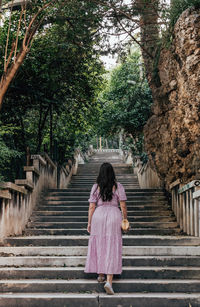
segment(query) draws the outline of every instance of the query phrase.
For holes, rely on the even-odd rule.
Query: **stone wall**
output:
[[[151,166],[165,181],[167,189],[170,183],[179,178],[185,183],[198,176],[197,174],[200,168],[200,10],[188,9],[181,15],[176,24],[174,30],[174,39],[172,45],[169,49],[162,49],[158,65],[160,83],[157,87],[155,83],[151,85],[154,102],[152,109],[153,115],[148,121],[144,129],[145,139],[145,146],[149,156]]]

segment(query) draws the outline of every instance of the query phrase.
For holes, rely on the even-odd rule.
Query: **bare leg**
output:
[[[113,274],[108,274],[107,277],[107,282],[109,282],[112,287]]]

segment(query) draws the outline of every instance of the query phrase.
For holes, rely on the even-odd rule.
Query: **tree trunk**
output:
[[[148,1],[140,0],[136,0],[136,4],[137,4],[140,15],[141,42],[143,47],[142,52],[147,77],[149,84],[151,84],[153,80],[154,63],[155,55],[156,55],[159,37],[158,16],[158,8],[159,0],[146,0]],[[148,53],[144,52],[145,49]]]
[[[41,107],[40,112],[40,116],[38,126],[38,143],[37,147],[36,152],[40,152],[42,144],[43,138],[43,132],[47,118],[50,108],[50,104],[46,111],[42,120],[42,115],[44,111],[43,110]]]
[[[2,78],[0,84],[0,111],[2,106],[4,96],[10,84],[17,72],[19,68],[23,62],[25,57],[28,52],[28,48],[25,48],[24,50],[23,48],[17,57],[16,62],[10,67],[9,72],[5,75],[7,76],[2,76]]]
[[[39,116],[38,129],[38,143],[36,151],[38,153],[40,152],[42,143],[42,130],[41,126],[42,116],[42,108],[40,103],[40,112]]]
[[[106,139],[105,138],[106,146],[107,150],[109,148],[108,144],[108,140]]]
[[[53,109],[52,111],[53,108],[51,103],[50,110],[50,157],[53,158]]]
[[[22,134],[22,140],[24,148],[24,153],[26,151],[27,147],[27,143],[25,135],[25,131],[24,124],[22,116],[20,116],[19,120],[20,122]]]
[[[102,150],[102,137],[100,135],[99,142],[99,149]]]
[[[19,68],[22,64],[25,58],[31,47],[34,36],[37,32],[43,21],[45,16],[39,17],[45,10],[55,2],[55,0],[51,0],[38,9],[38,10],[32,17],[29,23],[26,27],[26,29],[22,43],[22,47],[16,57],[20,29],[22,18],[26,19],[26,6],[21,4],[21,12],[19,21],[18,25],[17,36],[14,43],[10,53],[7,60],[7,50],[5,56],[5,63],[4,72],[1,78],[0,83],[0,111],[2,106],[4,96]],[[0,0],[0,10],[2,7],[2,0]],[[9,38],[9,31],[8,33],[7,42]],[[13,6],[13,1],[10,5]],[[7,66],[10,65],[10,68]]]

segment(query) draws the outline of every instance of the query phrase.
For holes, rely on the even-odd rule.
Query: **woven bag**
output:
[[[122,231],[127,232],[129,229],[130,225],[128,220],[127,219],[123,219],[121,225]]]

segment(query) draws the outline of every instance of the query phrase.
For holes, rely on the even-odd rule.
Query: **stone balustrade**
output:
[[[123,152],[122,156],[125,163],[133,166],[133,171],[135,175],[137,175],[140,187],[145,189],[146,188],[163,188],[163,184],[162,180],[158,177],[157,173],[150,167],[149,161],[145,162],[147,163],[142,163],[140,156],[132,156],[134,155],[130,152],[132,151],[123,151]]]
[[[196,210],[196,216],[197,214],[196,219],[197,220],[196,227],[196,232],[198,237],[200,237],[200,188],[196,188],[196,190],[197,191],[193,192],[193,196],[194,206]]]
[[[109,152],[119,152],[122,150],[120,149],[109,149],[104,148],[100,149],[93,149],[94,152],[106,152],[104,153]]]
[[[135,165],[135,171],[137,174],[139,182],[141,188],[163,188],[163,184],[162,180],[158,177],[157,173],[150,167],[150,165],[149,161],[148,161],[142,165],[141,161],[139,160],[138,160]]]
[[[32,155],[31,157],[32,165],[23,167],[26,174],[25,179],[16,179],[15,183],[9,182],[1,183],[0,190],[0,239],[2,242],[4,238],[11,235],[20,235],[24,229],[36,204],[40,202],[43,192],[49,188],[66,188],[71,178],[72,174],[76,174],[80,152],[76,150],[74,158],[74,161],[68,161],[65,167],[58,168],[58,166],[51,160],[47,154],[39,155]]]
[[[200,214],[199,210],[200,198],[200,180],[193,180],[187,184],[183,184],[180,180],[177,180],[170,185],[172,197],[172,208],[177,219],[177,221],[180,226],[181,230],[189,235],[196,236],[200,237]]]

